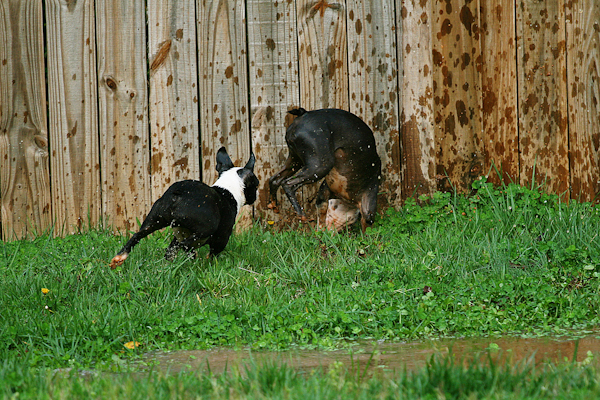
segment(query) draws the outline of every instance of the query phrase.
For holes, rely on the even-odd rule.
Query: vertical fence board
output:
[[[449,177],[438,181],[438,190],[452,189],[450,185],[461,191],[469,190],[473,180],[483,173],[483,158],[480,140],[482,127],[481,100],[481,54],[480,37],[479,2],[462,3],[442,2],[434,5],[433,31],[434,39],[432,51],[434,70],[434,92],[437,156],[437,175]]]
[[[195,20],[195,0],[148,0],[148,18],[150,105],[151,159],[152,201],[158,199],[170,185],[176,181],[187,179],[200,179],[198,95],[198,85]]]
[[[600,152],[600,3],[593,0],[573,0],[567,10],[567,45],[568,97],[569,129],[571,160],[572,197],[587,200],[596,199],[600,190],[600,168],[599,164]]]
[[[398,90],[398,56],[396,45],[394,0],[387,0],[372,2],[364,2],[360,0],[348,0],[348,46],[349,50],[348,61],[350,101],[349,110],[362,118],[374,131],[378,153],[382,161],[382,179],[379,191],[385,194],[379,199],[392,204],[401,198],[399,147]]]
[[[49,172],[45,74],[43,40],[43,18],[42,3],[33,1],[9,0],[0,0],[0,34],[2,39],[0,49],[0,170],[2,238],[7,239],[24,238],[49,229],[51,225],[51,200]]]
[[[198,20],[197,30],[199,50],[199,74],[201,119],[202,173],[204,182],[211,184],[216,180],[215,159],[218,150],[221,146],[225,146],[234,164],[238,165],[246,162],[250,154],[249,121],[249,107],[247,89],[247,63],[244,0],[222,0],[218,1],[198,0],[197,5]]]
[[[536,185],[546,181],[546,190],[557,193],[564,193],[569,187],[568,143],[566,98],[565,21],[563,3],[549,0],[535,1],[522,1],[517,3],[517,29],[518,47],[517,58],[520,66],[518,74],[519,119],[520,161],[521,166],[520,183],[529,186],[534,178]]]
[[[515,58],[516,52],[515,9],[513,0],[481,0],[482,40],[481,38],[483,60],[482,67],[482,93],[483,132],[482,137],[484,153],[484,174],[489,172],[489,180],[496,183],[500,183],[499,172],[504,183],[519,182],[519,169],[517,103],[517,64]]]
[[[325,0],[297,0],[299,61],[300,83],[300,101],[302,106],[308,110],[324,108],[338,108],[348,110],[349,106],[347,68],[347,38],[346,31],[345,2],[329,3]]]
[[[97,75],[95,38],[94,5],[93,0],[66,3],[61,0],[46,0],[47,53],[48,63],[49,133],[51,147],[52,193],[53,203],[52,207],[55,226],[55,234],[71,233],[83,226],[96,225],[100,220],[100,209],[96,205],[101,205],[100,176],[100,164],[98,148],[97,89]]]
[[[267,208],[269,197],[268,179],[282,168],[288,154],[285,138],[286,127],[291,118],[287,113],[288,109],[299,106],[299,97],[296,10],[293,2],[289,1],[274,2],[270,0],[248,0],[248,40],[250,91],[252,119],[252,142],[257,161],[256,173],[261,183],[257,206],[261,215],[268,220],[278,221],[280,216],[288,216],[293,214],[291,205],[284,197],[281,190],[279,194],[279,206],[280,214],[276,215]]]
[[[149,164],[150,159],[148,129],[146,35],[145,0],[105,0],[97,3],[96,21],[98,42],[99,116],[99,124],[101,136],[101,173],[104,216],[114,228],[130,230],[136,228],[136,219],[143,220],[150,207],[151,199]]]
[[[401,0],[396,0],[396,9],[399,50],[402,73],[400,77],[400,87],[401,159],[402,165],[401,182],[403,198],[432,192],[436,187],[435,172],[435,153],[433,83],[432,35],[431,20],[433,16],[433,1]]]
[[[298,52],[300,95],[300,105],[307,110],[326,108],[336,108],[349,110],[346,19],[346,1],[331,3],[325,0],[297,0]],[[296,192],[300,203],[310,219],[314,216],[318,217],[324,208],[318,210],[312,202],[316,196],[318,184],[304,186]]]

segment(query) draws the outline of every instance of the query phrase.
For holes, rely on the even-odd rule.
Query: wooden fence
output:
[[[57,235],[102,221],[119,229],[133,229],[168,185],[177,180],[202,177],[207,184],[215,181],[215,151],[224,144],[236,163],[246,162],[251,145],[258,159],[256,170],[262,185],[254,215],[269,218],[267,179],[281,167],[287,155],[284,134],[291,119],[286,110],[299,106],[309,109],[336,107],[356,113],[374,129],[383,164],[382,205],[398,206],[407,196],[455,187],[463,190],[495,164],[504,179],[526,184],[545,181],[548,190],[591,201],[600,190],[600,51],[600,3],[595,0],[342,0],[331,2],[315,0],[0,0],[0,190],[2,239],[24,238],[52,227]]]

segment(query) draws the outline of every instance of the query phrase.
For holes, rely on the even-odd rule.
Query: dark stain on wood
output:
[[[157,53],[152,62],[150,66],[150,72],[152,73],[158,69],[165,61],[170,51],[171,47],[171,40],[169,39],[161,44]]]

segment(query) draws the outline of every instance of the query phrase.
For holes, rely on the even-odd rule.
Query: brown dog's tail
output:
[[[296,116],[301,116],[307,112],[304,108],[299,107],[294,109],[288,110],[288,114],[289,113]]]

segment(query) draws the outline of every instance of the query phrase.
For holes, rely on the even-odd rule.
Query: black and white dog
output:
[[[174,238],[166,250],[165,259],[173,260],[179,249],[190,252],[206,244],[210,247],[209,256],[218,254],[225,248],[232,233],[237,215],[243,205],[255,203],[259,181],[253,172],[256,157],[252,153],[245,167],[235,167],[223,146],[218,152],[216,158],[216,168],[219,174],[218,180],[211,187],[197,180],[187,180],[174,183],[153,205],[139,231],[132,236],[110,263],[111,269],[123,263],[135,245],[142,239],[155,231],[169,226],[173,227]]]

